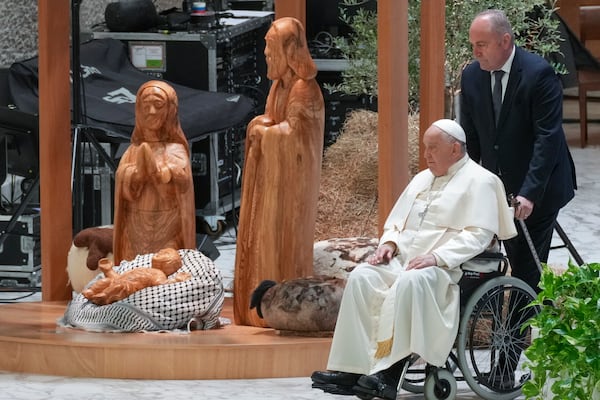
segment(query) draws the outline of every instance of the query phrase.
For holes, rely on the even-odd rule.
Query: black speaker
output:
[[[156,27],[158,18],[157,10],[152,0],[119,0],[121,1],[109,3],[106,7],[105,12],[105,19],[107,27],[110,31],[123,32],[138,32],[147,30]]]

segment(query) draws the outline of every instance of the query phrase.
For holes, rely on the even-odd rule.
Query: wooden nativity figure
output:
[[[265,279],[277,281],[313,275],[313,247],[322,158],[324,130],[324,103],[320,88],[315,79],[317,70],[309,52],[302,24],[296,19],[287,17],[275,20],[266,35],[265,53],[267,65],[267,76],[272,82],[266,103],[265,113],[254,118],[247,126],[240,212],[237,240],[234,282],[234,317],[237,325],[265,326],[265,322],[250,308],[251,293]]]
[[[143,84],[138,91],[135,108],[135,126],[132,134],[131,143],[120,160],[115,179],[115,205],[113,251],[115,264],[119,265],[122,260],[132,260],[136,255],[154,253],[164,248],[170,247],[176,249],[194,249],[196,244],[195,221],[195,203],[188,142],[181,128],[178,116],[178,100],[174,89],[166,82],[153,80]]]
[[[137,268],[120,274],[114,271],[112,261],[106,258],[101,259],[98,264],[105,277],[96,281],[89,287],[82,291],[82,295],[95,304],[100,305],[106,305],[129,297],[131,294],[147,287],[173,283],[182,282],[191,278],[190,274],[186,272],[180,272],[168,279],[168,277],[180,269],[182,265],[182,260],[177,250],[170,248],[166,248],[159,251],[153,255],[152,260],[151,268]]]

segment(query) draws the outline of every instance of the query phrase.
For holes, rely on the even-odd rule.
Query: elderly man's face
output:
[[[460,147],[460,143],[450,140],[445,132],[435,126],[431,126],[426,131],[423,138],[423,142],[425,149],[424,154],[428,167],[435,176],[441,176],[447,174],[449,167],[461,158]]]

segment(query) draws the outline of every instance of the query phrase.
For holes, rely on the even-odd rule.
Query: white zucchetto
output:
[[[462,143],[466,143],[466,137],[465,133],[463,129],[456,121],[449,119],[441,119],[432,123],[432,125],[437,127],[446,133],[455,138]]]

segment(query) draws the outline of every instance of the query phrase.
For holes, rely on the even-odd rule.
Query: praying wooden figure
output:
[[[188,142],[181,128],[178,116],[178,101],[174,88],[162,81],[150,81],[143,84],[138,91],[136,101],[136,121],[130,145],[120,160],[115,179],[115,206],[113,251],[115,265],[119,264],[121,260],[132,260],[136,255],[154,253],[166,247],[177,249],[194,249],[196,244],[195,219],[195,201]]]
[[[324,103],[320,88],[315,79],[317,70],[309,52],[302,23],[293,18],[280,18],[275,20],[266,35],[265,53],[267,65],[267,76],[272,82],[265,108],[265,113],[254,118],[247,126],[240,214],[237,241],[234,281],[234,315],[236,324],[258,326],[264,326],[265,322],[250,310],[250,297],[255,288],[265,279],[279,281],[313,275],[313,247],[320,179],[324,132]]]

